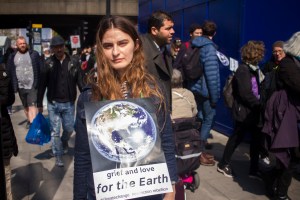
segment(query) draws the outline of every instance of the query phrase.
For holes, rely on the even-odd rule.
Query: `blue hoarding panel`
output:
[[[218,46],[220,51],[229,57],[240,60],[239,49],[249,40],[262,40],[265,44],[267,49],[265,61],[271,56],[271,49],[272,43],[278,40],[286,41],[295,32],[300,31],[300,23],[299,25],[300,14],[299,10],[300,6],[300,0],[275,0],[269,1],[247,0],[158,0],[144,0],[139,2],[139,19],[140,31],[145,32],[142,27],[146,27],[147,22],[146,20],[153,11],[158,10],[164,10],[173,15],[175,24],[174,28],[176,37],[180,37],[184,41],[189,39],[189,35],[188,31],[189,27],[192,23],[198,23],[202,24],[207,19],[215,22],[218,27],[216,35],[213,39]],[[214,129],[229,136],[232,132],[233,123],[230,111],[224,105],[222,94],[217,106],[217,114]],[[221,87],[222,89],[229,72],[228,67],[220,66],[221,80]],[[153,6],[144,6],[145,2]]]

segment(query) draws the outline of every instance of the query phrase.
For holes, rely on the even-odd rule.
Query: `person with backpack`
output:
[[[219,60],[216,52],[217,46],[212,40],[216,33],[217,25],[212,21],[205,21],[202,26],[203,36],[197,37],[192,40],[192,46],[199,48],[199,63],[203,69],[201,69],[202,73],[199,78],[195,79],[188,80],[188,87],[194,94],[196,99],[198,111],[198,118],[202,118],[201,139],[204,145],[205,149],[211,149],[212,145],[208,143],[207,139],[208,139],[214,120],[216,113],[216,109],[217,103],[220,97],[220,83],[219,64]]]
[[[178,69],[181,73],[183,78],[183,86],[185,87],[187,86],[187,82],[189,78],[185,70],[185,62],[187,62],[183,60],[189,60],[189,58],[184,58],[187,57],[191,57],[186,55],[188,51],[191,52],[192,50],[192,45],[191,43],[194,38],[200,36],[202,36],[202,29],[201,25],[194,23],[196,24],[191,24],[190,29],[189,27],[190,40],[183,43],[182,44],[174,62],[173,67],[174,69]]]
[[[233,154],[238,145],[243,141],[246,132],[251,132],[250,153],[250,161],[249,178],[261,179],[260,172],[258,166],[260,141],[259,141],[261,132],[258,126],[261,109],[260,94],[260,84],[264,79],[264,75],[260,70],[258,65],[263,59],[265,51],[265,47],[263,41],[248,41],[241,49],[241,58],[242,62],[237,69],[234,76],[232,84],[233,88],[234,104],[233,102],[232,112],[234,120],[234,128],[233,133],[229,138],[225,147],[223,155],[218,165],[217,171],[224,174],[227,177],[233,177],[234,175],[230,162]]]

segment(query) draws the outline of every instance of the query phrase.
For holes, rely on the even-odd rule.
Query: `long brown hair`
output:
[[[127,81],[131,89],[131,93],[133,98],[149,97],[156,97],[159,101],[160,105],[164,105],[164,98],[161,91],[154,78],[146,70],[144,64],[144,57],[142,44],[135,27],[130,20],[124,17],[116,16],[111,16],[113,17],[105,18],[100,22],[96,37],[96,41],[97,47],[96,51],[97,71],[97,76],[96,80],[91,75],[88,81],[91,86],[92,84],[92,96],[93,100],[103,100],[101,99],[111,100],[122,99],[121,84],[125,81]],[[104,54],[103,50],[102,41],[104,34],[111,28],[118,29],[125,33],[129,35],[135,43],[136,48],[135,49],[134,55],[130,65],[126,71],[124,76],[120,77],[116,70],[111,67],[107,59]]]

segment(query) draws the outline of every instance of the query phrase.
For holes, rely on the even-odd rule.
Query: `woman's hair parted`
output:
[[[261,41],[250,40],[242,47],[240,51],[241,53],[241,58],[243,62],[248,63],[254,65],[258,65],[262,60],[264,56],[265,52],[265,46],[263,42]]]
[[[127,81],[131,89],[131,93],[133,98],[147,97],[153,96],[158,97],[160,103],[164,103],[164,98],[153,76],[150,75],[146,70],[144,64],[144,57],[142,45],[141,41],[137,32],[136,28],[130,20],[124,17],[116,16],[105,18],[100,22],[96,37],[96,41],[97,47],[96,52],[97,72],[97,76],[96,81],[92,74],[90,75],[88,83],[92,86],[93,95],[92,96],[93,100],[100,100],[104,99],[109,100],[113,100],[122,99],[123,97],[121,90],[121,84],[125,81]],[[102,43],[103,37],[106,32],[112,28],[121,30],[123,32],[129,35],[135,44],[135,51],[130,65],[125,72],[124,76],[120,77],[116,70],[111,67],[108,60],[105,56],[103,49]]]

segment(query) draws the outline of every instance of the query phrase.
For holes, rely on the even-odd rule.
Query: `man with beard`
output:
[[[74,129],[74,125],[75,109],[74,105],[77,95],[77,91],[76,84],[79,88],[80,91],[83,87],[80,69],[80,64],[77,58],[69,56],[65,51],[65,40],[59,36],[54,36],[51,40],[50,45],[53,55],[45,61],[44,69],[42,72],[38,96],[38,107],[42,109],[42,103],[45,91],[47,87],[47,98],[48,102],[47,106],[51,129],[52,152],[56,159],[56,166],[63,167],[62,155],[68,153],[68,142]],[[61,124],[63,131],[61,138],[60,136],[60,130]]]
[[[141,36],[145,57],[145,64],[148,71],[162,84],[164,92],[166,95],[167,104],[169,109],[171,110],[171,88],[172,66],[172,58],[170,54],[166,48],[166,45],[171,43],[173,36],[175,32],[173,28],[174,24],[172,17],[168,13],[161,11],[155,11],[150,17],[148,21],[148,33]]]
[[[21,100],[24,107],[24,110],[27,120],[26,128],[30,129],[29,128],[31,124],[37,113],[37,90],[40,78],[39,79],[41,65],[39,53],[33,50],[29,50],[25,39],[23,36],[19,36],[16,41],[17,51],[11,54],[9,58],[7,66],[12,80],[14,92],[18,92]]]

